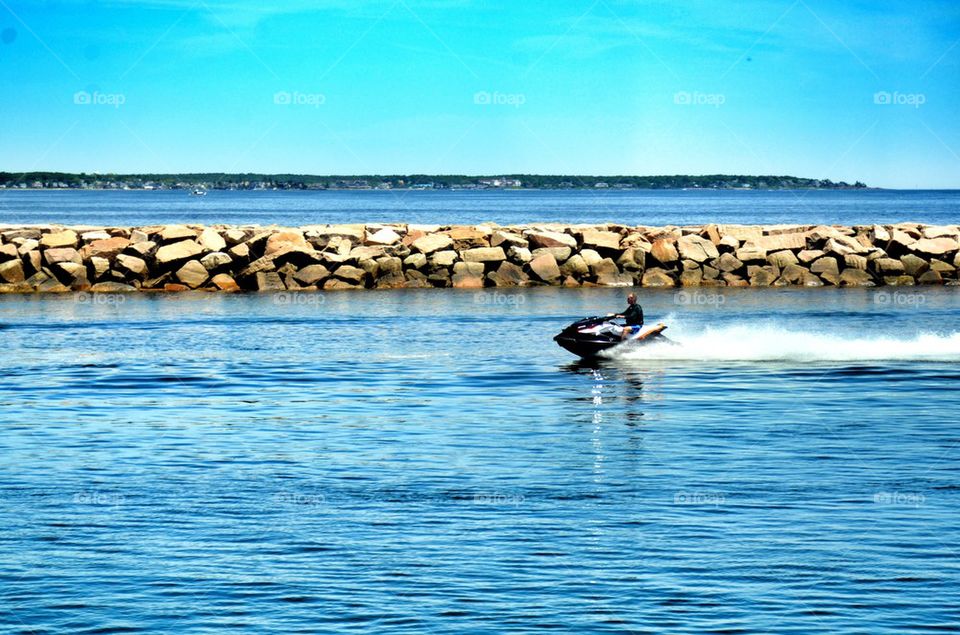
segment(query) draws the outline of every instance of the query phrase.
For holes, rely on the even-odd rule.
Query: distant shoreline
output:
[[[389,190],[590,190],[721,190],[868,189],[867,185],[859,181],[852,184],[841,181],[790,176],[758,175],[553,175],[519,174],[482,176],[427,174],[387,175],[314,175],[246,173],[99,174],[30,171],[25,173],[0,172],[0,189],[191,190],[199,192],[210,190]]]

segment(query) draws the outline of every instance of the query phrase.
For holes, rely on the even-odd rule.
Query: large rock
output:
[[[214,252],[221,252],[226,249],[227,243],[223,236],[222,236],[216,231],[210,228],[206,228],[201,233],[198,240],[199,244],[207,251]]]
[[[645,287],[674,287],[676,284],[675,280],[665,270],[658,268],[653,268],[646,270],[642,277],[641,284]]]
[[[107,281],[103,282],[100,282],[90,287],[89,291],[95,293],[131,293],[137,291],[135,287],[130,285],[114,281]]]
[[[469,261],[470,262],[461,261],[454,264],[452,270],[454,274],[465,274],[467,273],[475,275],[482,275],[485,270],[485,266],[483,262]]]
[[[871,287],[875,285],[871,275],[865,271],[856,269],[850,269],[848,268],[843,271],[840,277],[840,282],[841,286]]]
[[[564,233],[549,231],[528,231],[524,235],[529,242],[530,247],[535,248],[568,247],[572,250],[577,249],[577,241],[573,236]]]
[[[222,252],[213,252],[206,255],[199,260],[207,270],[211,271],[224,268],[232,264],[233,260],[229,254]]]
[[[676,262],[679,258],[678,251],[673,241],[665,239],[661,239],[653,242],[651,248],[650,255],[660,263],[665,264],[670,264]]]
[[[812,262],[824,256],[826,254],[821,250],[813,249],[815,250],[802,250],[797,253],[797,258],[800,263],[807,264]]]
[[[563,263],[560,268],[563,275],[571,275],[577,278],[581,278],[589,273],[589,266],[585,261],[581,254],[575,254]]]
[[[88,289],[90,285],[87,274],[87,270],[84,265],[73,262],[60,262],[57,266],[59,273],[58,277],[63,284],[75,291]]]
[[[273,291],[284,291],[286,287],[278,272],[270,272],[262,271],[255,274],[254,278],[255,282],[255,289],[262,292]]]
[[[722,253],[717,264],[718,269],[723,272],[735,272],[743,267],[743,263],[731,253]]]
[[[780,278],[790,284],[801,284],[807,276],[812,274],[803,267],[797,264],[786,263],[788,264],[783,265]]]
[[[427,257],[422,253],[412,253],[403,260],[403,263],[406,267],[414,269],[422,269],[427,263]]]
[[[453,246],[453,240],[449,235],[443,234],[428,234],[412,242],[411,246],[416,251],[426,254],[431,254],[437,251],[446,250]]]
[[[106,230],[95,230],[80,233],[80,238],[83,243],[89,243],[98,240],[103,240],[111,238],[111,236]]]
[[[735,254],[736,258],[744,263],[766,261],[767,254],[767,250],[760,248],[752,243],[746,243],[744,246],[736,250]]]
[[[239,291],[241,289],[234,278],[228,274],[224,273],[221,273],[214,276],[211,281],[219,290],[229,292]]]
[[[318,285],[329,277],[330,273],[328,269],[322,265],[318,264],[309,265],[300,270],[294,275],[294,279],[303,285],[309,286],[314,285]]]
[[[837,275],[839,272],[839,266],[836,258],[831,256],[825,256],[814,262],[810,267],[810,271],[817,274],[830,273]]]
[[[342,265],[333,272],[334,277],[352,284],[360,284],[364,281],[366,274],[365,270],[349,265]]]
[[[768,254],[767,259],[769,263],[782,269],[790,265],[797,265],[799,261],[796,255],[791,250],[783,250]]]
[[[918,240],[912,245],[912,250],[917,254],[929,256],[941,256],[955,252],[960,248],[960,244],[955,238],[949,237],[938,237],[936,238],[926,238]]]
[[[308,245],[306,240],[304,234],[298,231],[283,231],[274,233],[267,237],[264,248],[264,256],[268,257],[290,252],[295,248],[300,248],[300,250],[312,250],[312,246]]]
[[[0,262],[8,260],[15,259],[19,257],[20,253],[16,245],[7,243],[7,244],[0,245]]]
[[[856,240],[845,236],[836,236],[827,240],[823,248],[826,253],[842,258],[851,254],[860,254],[867,253],[869,249]]]
[[[733,253],[740,247],[740,241],[732,236],[723,236],[717,244],[718,250],[722,253],[726,252]]]
[[[77,247],[79,243],[78,235],[73,230],[65,230],[61,231],[53,232],[43,234],[40,240],[40,244],[44,249],[57,248],[63,248],[67,247],[72,248]]]
[[[479,289],[484,287],[484,278],[482,274],[465,272],[463,273],[455,273],[452,277],[452,285],[454,288]]]
[[[142,259],[138,257],[126,254],[121,254],[116,257],[114,265],[116,269],[128,277],[140,278],[141,279],[147,275],[148,271],[147,263]]]
[[[43,253],[44,261],[49,265],[67,262],[71,262],[79,265],[83,264],[80,253],[75,249],[71,247],[65,247],[63,248],[56,248],[46,249]]]
[[[498,287],[504,287],[523,286],[527,284],[529,280],[529,276],[525,273],[521,267],[511,262],[503,262],[497,270],[488,274],[487,277]]]
[[[529,245],[529,241],[524,238],[519,234],[513,232],[497,230],[493,232],[490,239],[490,243],[493,247],[505,245],[507,249],[512,246],[527,248]]]
[[[444,232],[444,233],[452,239],[455,248],[459,250],[477,247],[487,247],[489,244],[489,232],[471,227],[456,227]]]
[[[599,250],[615,251],[620,249],[621,238],[620,234],[612,231],[586,230],[581,234],[581,243],[583,247]]]
[[[771,286],[779,277],[778,273],[774,267],[758,267],[750,277],[750,286]]]
[[[958,238],[958,226],[927,226],[921,229],[922,238],[931,239],[942,237]]]
[[[447,268],[453,265],[458,260],[459,256],[455,250],[445,250],[443,251],[435,252],[429,261],[432,268]]]
[[[730,287],[745,287],[749,286],[749,282],[741,277],[731,273],[723,273],[721,276],[726,283]]]
[[[929,263],[924,259],[912,254],[906,254],[900,258],[905,274],[916,278],[929,269]]]
[[[572,251],[569,247],[554,247],[550,248],[539,248],[532,251],[532,258],[536,258],[545,253],[549,253],[556,259],[558,263],[566,260],[571,257]],[[583,250],[588,252],[593,250]]]
[[[508,259],[501,246],[495,247],[484,247],[468,249],[462,252],[462,259],[466,262],[500,262]]]
[[[402,274],[403,264],[402,260],[398,257],[392,256],[384,256],[376,260],[381,275]]]
[[[190,260],[177,270],[176,277],[180,282],[193,289],[199,287],[208,280],[208,272],[205,266],[199,260]]]
[[[762,236],[753,240],[753,244],[762,250],[768,251],[795,250],[804,249],[807,245],[807,232],[796,232],[773,235]]]
[[[0,280],[7,283],[14,284],[26,281],[25,280],[24,271],[22,263],[20,260],[10,260],[0,264]]]
[[[844,257],[844,263],[847,268],[866,270],[868,263],[868,259],[861,255],[853,254],[849,254]]]
[[[879,258],[872,261],[872,265],[875,271],[885,276],[895,276],[903,274],[905,270],[904,264],[899,259],[887,258]]]
[[[401,237],[397,232],[390,228],[385,228],[380,229],[372,234],[368,234],[366,238],[366,243],[373,245],[392,245],[400,242]]]
[[[167,266],[186,261],[196,257],[203,253],[203,249],[195,240],[182,240],[160,247],[156,253],[156,260],[159,265],[163,266]]]
[[[348,253],[349,259],[359,261],[377,259],[387,254],[383,246],[370,246],[360,246],[354,248]]]
[[[112,260],[125,249],[130,243],[129,239],[122,237],[111,237],[111,238],[95,240],[84,246],[81,251],[81,255],[83,259],[98,257],[104,258],[108,260]]]
[[[637,248],[625,248],[616,262],[621,269],[625,271],[643,271],[646,263],[646,253],[643,249]]]
[[[931,270],[927,271],[921,275],[917,279],[918,284],[942,284],[943,279],[939,271]]]
[[[559,279],[561,275],[559,267],[553,255],[549,253],[545,253],[530,261],[529,266],[531,272],[539,279],[545,282],[550,283]]]
[[[896,256],[902,255],[912,248],[917,239],[903,231],[899,229],[894,229],[890,234],[890,239],[887,245],[886,249],[891,255]]]
[[[197,231],[188,227],[180,225],[169,225],[162,228],[158,234],[160,243],[165,245],[175,243],[180,241],[189,240],[194,241],[197,237]]]
[[[95,280],[99,280],[110,268],[110,261],[105,258],[95,256],[88,259],[86,259],[93,271],[93,276]]]
[[[701,269],[697,268],[695,269],[687,269],[682,272],[680,278],[680,284],[684,287],[697,287],[701,285],[703,278],[703,273]]]
[[[719,257],[719,252],[716,246],[710,241],[697,235],[687,235],[681,237],[677,243],[680,257],[685,260],[692,260],[699,263]]]
[[[529,249],[523,247],[511,246],[508,250],[508,258],[513,262],[520,264],[529,263],[533,257]]]

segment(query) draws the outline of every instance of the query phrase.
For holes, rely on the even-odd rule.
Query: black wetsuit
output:
[[[642,326],[644,322],[644,317],[642,307],[637,303],[628,306],[627,310],[623,314],[627,326]]]

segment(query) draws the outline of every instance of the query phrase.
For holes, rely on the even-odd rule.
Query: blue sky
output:
[[[274,3],[239,0],[0,0],[0,171],[49,170],[103,172],[257,171],[324,174],[374,173],[783,174],[853,181],[888,187],[960,187],[960,5],[953,2],[894,2],[799,0],[630,2],[617,0],[496,2],[441,0],[292,0]]]

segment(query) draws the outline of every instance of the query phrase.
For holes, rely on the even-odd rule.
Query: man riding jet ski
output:
[[[643,326],[644,319],[642,307],[638,304],[635,293],[630,293],[627,297],[628,307],[623,313],[601,317],[586,318],[570,325],[553,338],[559,345],[572,353],[581,357],[593,357],[604,351],[627,341],[647,343],[669,341],[662,333],[667,327],[661,324],[644,331]],[[622,318],[626,324],[620,325],[612,320]]]

